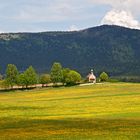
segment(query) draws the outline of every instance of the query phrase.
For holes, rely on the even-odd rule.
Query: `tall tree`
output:
[[[52,66],[51,71],[51,81],[56,84],[56,83],[61,82],[62,82],[63,76],[62,69],[62,65],[59,63],[55,62]]]
[[[6,80],[7,84],[11,86],[11,89],[15,83],[16,85],[17,83],[17,78],[19,73],[17,67],[13,64],[8,64],[6,71]]]
[[[22,87],[26,86],[26,79],[24,73],[20,73],[22,74],[19,74],[18,78],[17,82],[18,80],[18,85],[22,86]]]
[[[22,74],[20,78],[22,79],[22,85],[25,85],[27,89],[29,85],[32,85],[37,84],[37,73],[36,73],[34,68],[31,66],[30,67],[26,69],[26,70],[23,74],[23,76]]]

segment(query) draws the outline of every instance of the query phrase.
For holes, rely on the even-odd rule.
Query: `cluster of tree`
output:
[[[62,65],[59,63],[54,63],[52,66],[50,74],[51,75],[47,74],[41,75],[40,80],[41,84],[45,84],[50,82],[50,80],[53,84],[54,82],[54,85],[57,85],[57,83],[63,83],[63,85],[74,85],[78,83],[80,83],[81,79],[81,76],[79,72],[78,74],[78,72],[74,70],[70,70],[69,68],[62,68]]]
[[[27,88],[31,85],[42,84],[43,87],[45,84],[52,83],[55,85],[57,85],[57,83],[63,83],[63,85],[74,85],[80,82],[81,80],[81,76],[78,72],[74,70],[70,70],[69,68],[63,68],[61,64],[55,62],[52,66],[50,73],[51,74],[46,74],[38,75],[33,67],[31,66],[24,71],[25,72],[20,73],[17,68],[14,64],[8,64],[7,67],[6,72],[6,76],[4,82],[5,85],[9,87],[13,88],[14,85],[22,86],[23,88]]]
[[[19,72],[17,68],[14,64],[8,64],[6,71],[6,75],[5,82],[4,82],[6,86],[10,86],[12,89],[14,85],[17,85],[22,86],[28,88],[29,85],[37,84],[38,80],[38,76],[36,72],[35,73],[35,69],[31,66],[24,71],[25,72],[19,73]]]

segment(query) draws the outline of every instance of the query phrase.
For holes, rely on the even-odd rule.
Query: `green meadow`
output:
[[[0,140],[139,140],[140,138],[140,84],[122,83],[115,83],[113,84],[108,83],[104,84],[99,84],[87,86],[82,86],[54,88],[48,88],[29,90],[20,91],[0,92]]]

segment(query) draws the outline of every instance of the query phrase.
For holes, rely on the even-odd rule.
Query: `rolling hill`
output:
[[[123,27],[107,25],[102,25],[104,26],[100,26],[83,30],[70,32],[51,32],[29,33],[6,33],[0,34],[0,65],[2,74],[5,70],[8,63],[16,64],[19,70],[22,71],[26,69],[30,65],[36,68],[37,72],[44,72],[49,71],[50,67],[51,67],[52,63],[56,61],[61,63],[64,67],[68,67],[77,70],[84,75],[86,75],[92,67],[97,75],[99,73],[102,71],[105,71],[114,76],[118,75],[140,75],[140,30],[129,29]]]

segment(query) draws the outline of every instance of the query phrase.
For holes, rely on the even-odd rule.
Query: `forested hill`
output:
[[[4,72],[7,64],[11,63],[16,65],[20,71],[24,70],[31,64],[39,72],[45,72],[50,69],[52,63],[56,61],[62,63],[63,67],[67,67],[78,70],[83,74],[87,74],[92,67],[96,74],[102,71],[106,71],[111,75],[140,75],[140,30],[135,30],[122,27],[116,26],[103,25],[103,26],[96,27],[74,32],[53,32],[31,33],[22,33],[0,34],[0,63],[1,71]]]

